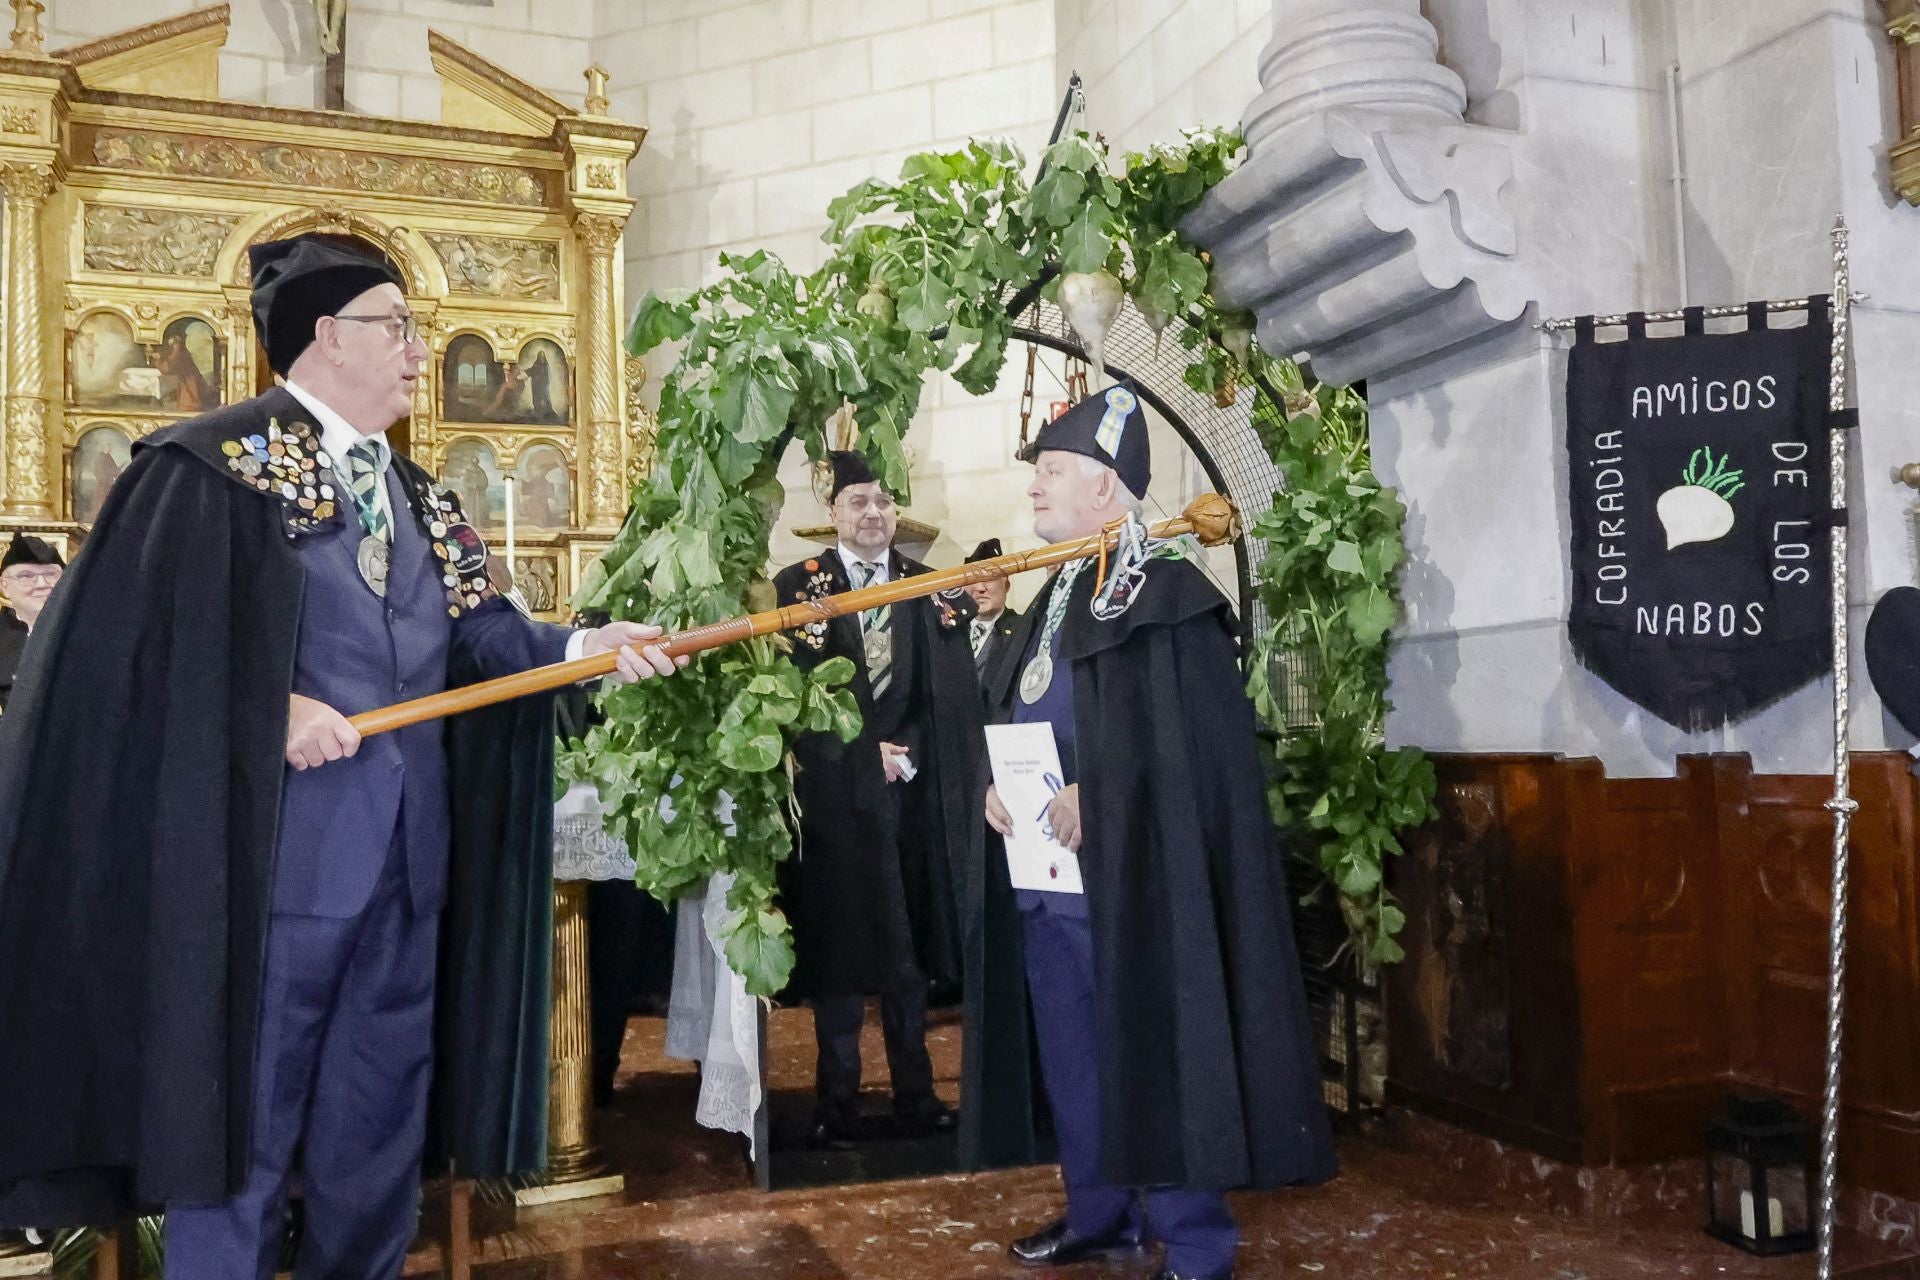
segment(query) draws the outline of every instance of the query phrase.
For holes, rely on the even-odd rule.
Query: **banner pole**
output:
[[[1847,507],[1847,432],[1837,424],[1846,405],[1851,293],[1849,279],[1848,234],[1843,215],[1836,217],[1831,233],[1833,279],[1829,406],[1834,425],[1830,425],[1830,502],[1836,517],[1829,532],[1833,677],[1834,792],[1826,807],[1834,814],[1826,1022],[1825,1069],[1820,1139],[1820,1178],[1817,1225],[1818,1280],[1832,1280],[1838,1191],[1837,1174],[1847,918],[1849,891],[1849,841],[1851,816],[1858,806],[1850,795],[1849,714],[1848,533],[1845,514]]]

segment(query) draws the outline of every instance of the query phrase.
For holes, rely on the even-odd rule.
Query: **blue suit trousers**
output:
[[[1100,1173],[1100,1120],[1098,1031],[1095,1010],[1095,958],[1090,922],[1082,915],[1065,915],[1043,907],[1023,912],[1026,972],[1039,1046],[1041,1070],[1053,1118],[1071,1229],[1096,1238],[1144,1224],[1149,1236],[1167,1245],[1166,1267],[1181,1277],[1221,1277],[1231,1272],[1239,1231],[1221,1191],[1168,1188],[1128,1189],[1111,1186]]]
[[[274,913],[270,923],[253,1084],[250,1176],[241,1192],[219,1205],[169,1205],[166,1221],[166,1280],[272,1280],[283,1238],[289,1182],[298,1165],[304,1206],[304,1231],[294,1273],[297,1280],[388,1280],[399,1275],[416,1227],[432,1053],[433,998],[439,914],[418,915],[411,904],[404,851],[395,842],[366,909],[347,919]]]

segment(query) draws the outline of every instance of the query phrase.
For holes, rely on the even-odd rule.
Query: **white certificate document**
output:
[[[999,799],[1012,819],[1014,834],[1004,840],[1012,885],[1015,889],[1082,894],[1084,889],[1078,857],[1055,840],[1045,817],[1050,802],[1062,787],[1062,769],[1052,726],[1045,721],[987,726],[986,735],[993,780]]]

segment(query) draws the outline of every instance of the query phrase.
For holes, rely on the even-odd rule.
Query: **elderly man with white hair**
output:
[[[1228,602],[1171,543],[1147,560],[1129,592],[1099,600],[1098,571],[1087,561],[1066,565],[1041,592],[1011,642],[1020,658],[1003,665],[986,691],[989,722],[1049,724],[1062,762],[1061,785],[1044,816],[1055,840],[1079,855],[1084,894],[1014,889],[996,839],[966,881],[968,989],[974,1015],[967,1043],[963,1155],[974,1165],[1014,1163],[1040,1154],[1027,1029],[1031,1024],[1066,1190],[1066,1214],[1009,1248],[1014,1260],[1037,1268],[1166,1245],[1160,1280],[1220,1280],[1231,1275],[1239,1236],[1223,1191],[1324,1180],[1335,1165],[1274,830]],[[1139,391],[1123,385],[1089,397],[1041,430],[1032,449],[1035,532],[1049,543],[1091,535],[1138,510],[1151,474],[1147,423]],[[994,832],[1012,834],[1014,819],[983,777],[985,815]]]

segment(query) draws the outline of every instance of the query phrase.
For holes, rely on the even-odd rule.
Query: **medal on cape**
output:
[[[464,578],[486,573],[488,551],[478,532],[469,524],[463,521],[447,525],[445,541],[449,551],[449,561],[456,573]]]
[[[891,664],[891,633],[887,631],[867,632],[864,638],[864,655],[867,668],[870,672]]]
[[[1022,701],[1030,706],[1037,703],[1051,686],[1054,670],[1050,647],[1065,615],[1072,586],[1087,562],[1078,559],[1064,567],[1052,587],[1042,632],[1036,653],[1023,670],[1018,689]]]
[[[363,580],[377,596],[385,597],[391,560],[391,548],[384,539],[373,535],[366,535],[361,539],[356,557],[358,571]]]
[[[1044,647],[1026,665],[1019,684],[1019,692],[1023,702],[1029,705],[1036,703],[1043,697],[1051,684],[1053,675],[1053,663],[1049,652]]]

